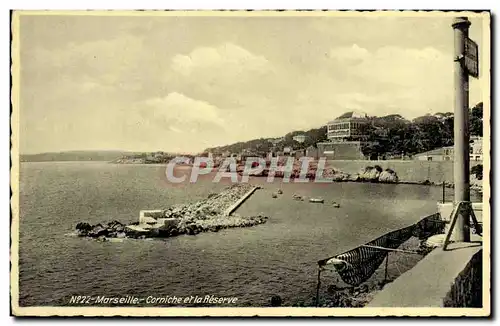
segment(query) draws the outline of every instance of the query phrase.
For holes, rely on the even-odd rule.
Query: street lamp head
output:
[[[471,24],[467,17],[455,17],[453,20],[452,27],[455,29],[467,29]]]

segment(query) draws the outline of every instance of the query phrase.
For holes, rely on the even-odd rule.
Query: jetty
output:
[[[265,223],[269,217],[263,215],[251,216],[240,216],[234,212],[260,187],[246,184],[236,184],[226,188],[217,194],[210,194],[207,198],[191,204],[174,205],[165,209],[145,210],[140,211],[139,221],[126,226],[118,221],[113,221],[106,224],[91,225],[85,222],[77,223],[76,230],[78,236],[94,238],[104,241],[109,238],[165,238],[183,234],[194,235],[204,232],[217,232],[222,229],[241,227],[248,227]]]

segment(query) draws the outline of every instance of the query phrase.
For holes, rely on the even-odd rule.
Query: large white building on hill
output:
[[[370,122],[366,113],[353,111],[345,113],[334,120],[327,123],[327,142],[322,142],[317,144],[319,155],[335,160],[362,160],[366,158],[362,151],[364,145],[368,144],[369,135],[366,127]]]
[[[328,122],[327,127],[327,137],[329,141],[335,142],[339,142],[353,140],[366,140],[369,136],[363,133],[363,127],[367,125],[369,122],[365,113],[350,111],[340,116],[334,120]]]

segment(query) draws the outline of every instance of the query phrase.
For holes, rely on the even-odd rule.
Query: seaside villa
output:
[[[319,155],[334,160],[363,160],[365,157],[362,152],[362,146],[368,142],[369,135],[364,132],[364,127],[370,123],[367,114],[361,112],[351,111],[343,114],[332,121],[327,122],[327,142],[321,142],[317,144]]]

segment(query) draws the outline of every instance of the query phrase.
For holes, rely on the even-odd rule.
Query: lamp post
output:
[[[468,32],[470,23],[467,17],[459,17],[454,19],[452,26],[454,31],[454,87],[455,91],[454,110],[454,195],[455,205],[464,201],[470,202],[470,178],[469,135],[469,80],[468,73],[465,67],[466,43],[468,39]],[[469,213],[465,210],[461,210],[453,231],[453,241],[470,242],[469,219]]]

